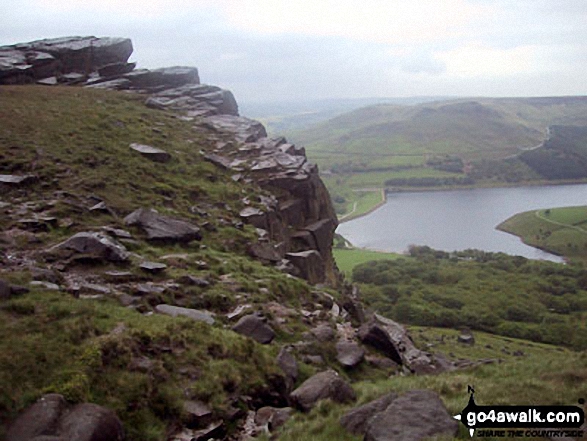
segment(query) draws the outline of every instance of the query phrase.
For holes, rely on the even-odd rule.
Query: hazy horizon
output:
[[[1,5],[0,46],[45,38],[75,35],[115,36],[132,38],[135,50],[131,59],[146,68],[180,65],[197,66],[203,83],[214,84],[232,90],[239,102],[288,102],[331,99],[365,99],[448,96],[452,98],[575,96],[587,96],[587,84],[584,79],[587,56],[587,5],[583,0],[447,0],[442,2],[427,0],[402,1],[376,0],[294,0],[287,2],[264,0],[179,0],[172,3],[161,0],[129,0],[123,3],[112,0],[80,0],[76,2],[61,0],[5,0]]]

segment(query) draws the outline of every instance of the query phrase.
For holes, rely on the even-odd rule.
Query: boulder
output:
[[[215,321],[210,312],[187,308],[180,307],[166,304],[160,304],[155,307],[156,312],[174,317],[183,316],[191,319],[195,321],[198,321],[206,323],[210,325],[214,324],[214,320]]]
[[[341,403],[348,403],[356,400],[356,394],[350,385],[346,382],[333,370],[327,370],[314,375],[308,379],[299,387],[290,394],[290,398],[296,407],[304,411],[310,411],[319,400],[329,399]]]
[[[403,362],[400,352],[395,343],[385,328],[381,324],[374,320],[361,326],[359,329],[358,335],[362,343],[369,345],[380,351],[396,363],[401,365]]]
[[[49,394],[42,397],[22,413],[19,416],[10,427],[6,435],[6,441],[27,441],[44,434],[56,434],[58,429],[60,417],[67,407],[67,403],[62,395],[54,394]]]
[[[81,232],[74,235],[65,241],[51,248],[49,251],[64,250],[68,250],[72,251],[76,254],[89,258],[116,262],[120,262],[128,260],[129,254],[125,247],[107,236],[100,233],[90,232]]]
[[[444,363],[437,363],[432,355],[416,348],[405,328],[397,322],[375,314],[371,321],[362,325],[359,331],[359,337],[363,343],[368,344],[378,349],[395,362],[406,367],[416,374],[431,374],[441,372],[445,370]]]
[[[195,240],[201,240],[200,228],[188,222],[159,214],[154,210],[141,208],[128,215],[124,220],[126,225],[137,226],[144,230],[149,240],[175,242],[189,242]]]
[[[458,422],[450,415],[443,402],[435,392],[428,390],[413,390],[393,400],[385,410],[375,415],[368,423],[364,441],[418,441],[426,438],[437,437],[453,438],[458,432]]]
[[[131,143],[130,146],[131,149],[138,152],[143,156],[155,162],[159,162],[163,163],[167,162],[171,159],[171,155],[167,152],[163,150],[147,145],[140,144],[136,143]]]
[[[354,342],[345,341],[341,341],[336,344],[337,358],[338,362],[345,368],[354,368],[363,361],[365,355],[365,351],[358,343]]]
[[[65,416],[61,422],[60,436],[66,440],[87,441],[123,441],[125,437],[122,424],[115,414],[108,409],[91,403],[85,403],[74,406]]]
[[[291,416],[293,412],[293,408],[289,407],[282,408],[278,408],[266,406],[259,409],[257,411],[254,418],[255,423],[257,426],[266,427],[271,431],[273,431],[284,425]]]
[[[325,342],[334,340],[335,336],[335,332],[331,326],[325,323],[323,323],[310,330],[311,334],[320,342]]]
[[[233,331],[251,338],[262,344],[269,344],[275,338],[275,333],[271,327],[265,323],[264,319],[255,314],[251,314],[242,317],[232,328]]]
[[[321,254],[315,250],[309,250],[295,253],[286,253],[285,257],[299,270],[301,277],[308,281],[311,284],[323,283],[325,279],[325,266]]]
[[[125,437],[122,423],[112,411],[101,406],[89,403],[78,404],[69,409],[63,396],[56,394],[49,394],[44,396],[22,413],[8,430],[5,441],[29,441],[52,440],[67,441],[71,440],[82,441],[123,441]]]
[[[213,413],[211,409],[204,403],[199,401],[186,401],[183,405],[183,410],[186,415],[186,423],[187,427],[191,429],[195,429],[204,428],[212,422],[213,417]]]
[[[371,418],[377,414],[385,410],[398,396],[396,393],[392,392],[361,406],[350,410],[341,417],[340,423],[346,430],[355,435],[364,435]]]

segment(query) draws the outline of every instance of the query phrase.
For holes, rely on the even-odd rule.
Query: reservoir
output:
[[[438,250],[455,251],[474,249],[518,255],[533,259],[542,259],[562,262],[559,257],[526,245],[517,237],[494,228],[512,215],[525,211],[566,206],[587,205],[587,183],[578,185],[563,185],[422,192],[395,192],[387,194],[387,202],[377,210],[363,217],[343,223],[338,227],[337,232],[342,235],[355,246],[399,253],[407,251],[409,245],[426,245]]]

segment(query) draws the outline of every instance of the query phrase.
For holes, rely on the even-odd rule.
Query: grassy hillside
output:
[[[250,258],[244,250],[258,237],[251,226],[243,226],[239,213],[246,197],[254,207],[266,192],[252,184],[236,184],[226,172],[203,160],[200,151],[215,147],[215,134],[167,113],[146,108],[142,96],[76,88],[0,87],[0,174],[35,175],[35,183],[17,189],[0,183],[0,280],[27,288],[29,292],[0,298],[0,439],[13,417],[46,392],[62,393],[71,403],[89,401],[112,408],[122,420],[129,440],[163,440],[187,418],[182,405],[185,400],[203,400],[219,417],[248,405],[238,399],[244,395],[263,402],[280,374],[275,359],[280,346],[263,346],[231,331],[227,313],[239,304],[248,303],[250,312],[259,311],[272,302],[300,308],[315,296],[307,284]],[[201,226],[202,240],[185,244],[149,243],[132,229],[133,239],[120,239],[132,254],[128,264],[79,260],[53,261],[45,251],[79,231],[99,231],[103,226],[127,231],[122,217],[139,207],[156,208],[159,213],[190,220]],[[217,326],[212,327],[186,319],[149,313],[161,302],[206,310],[215,314]],[[156,163],[129,149],[129,143],[142,143],[165,149],[172,154],[171,162]],[[297,339],[307,326],[292,318],[287,333],[278,332],[278,341]],[[138,268],[144,259],[168,265],[162,273],[153,274]],[[100,200],[108,210],[89,210]],[[315,369],[302,366],[302,379]],[[202,282],[190,285],[190,277]]]
[[[516,214],[496,227],[501,230],[519,236],[527,244],[573,260],[587,262],[587,206],[578,206],[538,210]]]
[[[577,163],[584,164],[586,157],[577,145],[584,145],[584,136],[578,127],[572,132],[559,128],[551,130],[552,125],[587,126],[587,97],[563,97],[559,98],[498,99],[485,98],[427,103],[410,106],[386,105],[371,106],[353,111],[307,129],[288,133],[289,137],[296,143],[306,145],[309,157],[320,165],[330,192],[346,201],[337,204],[338,213],[345,214],[357,198],[351,190],[363,187],[412,188],[430,188],[479,185],[485,186],[547,181],[552,179],[563,180],[584,179],[587,172],[576,173]],[[568,151],[573,140],[573,153]]]

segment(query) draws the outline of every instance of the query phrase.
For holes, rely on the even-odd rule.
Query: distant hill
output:
[[[498,185],[546,180],[573,180],[587,178],[587,155],[584,167],[580,145],[585,145],[585,137],[579,133],[581,127],[587,127],[587,97],[547,97],[543,98],[475,98],[429,102],[410,105],[382,104],[357,109],[304,130],[285,132],[291,141],[306,146],[309,157],[318,164],[335,199],[339,215],[351,211],[356,197],[347,189],[412,187],[421,188],[461,185]],[[571,139],[575,142],[572,153],[563,148]],[[577,129],[561,129],[560,126],[571,126]]]
[[[442,100],[446,100],[446,97],[414,97],[396,98],[376,97],[374,98],[358,98],[322,99],[274,102],[243,102],[239,104],[241,114],[262,121],[270,134],[281,134],[285,131],[302,130],[353,110],[372,105],[385,104],[411,105]]]

